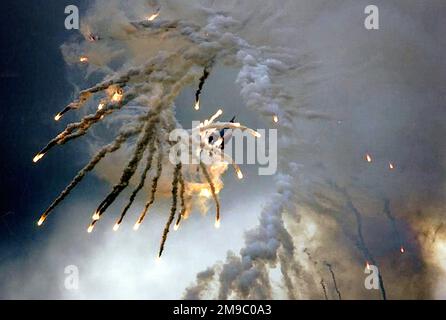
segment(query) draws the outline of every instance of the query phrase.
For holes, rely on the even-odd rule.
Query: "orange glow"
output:
[[[54,118],[55,121],[59,121],[61,118],[62,116],[59,112]]]
[[[94,224],[92,224],[94,223],[90,224],[87,230],[88,233],[91,233],[92,232],[94,228]]]
[[[119,102],[121,101],[123,96],[123,93],[122,89],[118,89],[113,95],[111,99],[114,102]]]
[[[199,196],[207,198],[211,198],[212,197],[212,193],[209,189],[205,187],[200,190]]]
[[[38,153],[40,154],[38,154],[33,158],[33,162],[35,163],[39,161],[39,160],[43,158],[44,154]]]
[[[37,224],[39,227],[43,224],[46,219],[47,218],[43,215],[42,215],[37,223]]]
[[[157,12],[151,15],[151,16],[147,18],[148,21],[152,21],[156,19],[160,14],[160,12]]]
[[[98,212],[95,212],[93,216],[92,217],[93,221],[94,219],[95,221],[100,219],[100,216]]]
[[[87,63],[88,61],[88,57],[84,56],[81,56],[79,59],[79,61],[83,63]]]
[[[137,224],[136,222],[133,228],[134,231],[137,231],[139,228],[141,224],[138,220]]]

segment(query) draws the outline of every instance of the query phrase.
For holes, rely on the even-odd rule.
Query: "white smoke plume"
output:
[[[371,32],[363,27],[365,1],[285,0],[270,2],[265,0],[189,1],[135,1],[97,0],[89,9],[82,30],[85,41],[63,45],[63,52],[69,63],[77,62],[81,55],[89,58],[88,74],[107,74],[101,84],[80,92],[78,99],[67,107],[75,112],[100,92],[104,93],[101,99],[113,100],[117,93],[120,104],[108,104],[80,122],[70,126],[37,155],[39,159],[52,147],[83,135],[105,115],[111,115],[131,102],[152,111],[161,128],[152,129],[146,125],[140,145],[144,149],[157,136],[179,125],[173,114],[175,99],[189,84],[208,91],[202,80],[205,68],[220,66],[239,70],[236,82],[246,106],[279,130],[279,172],[275,177],[276,189],[261,212],[258,225],[246,233],[245,244],[238,254],[229,252],[225,260],[197,275],[196,284],[187,288],[184,298],[216,298],[270,299],[278,297],[293,299],[411,298],[444,297],[444,289],[432,285],[438,278],[445,277],[446,235],[440,225],[444,208],[445,148],[442,138],[446,133],[441,121],[445,115],[441,99],[444,94],[446,64],[438,47],[446,42],[441,36],[446,30],[439,22],[445,10],[442,1],[430,0],[428,6],[400,1],[376,1],[381,13],[382,29]],[[379,266],[381,290],[369,291],[364,288],[364,269],[367,263]],[[145,150],[139,149],[135,162],[129,164],[130,176],[121,181],[127,187]],[[162,140],[166,153],[170,145]]]

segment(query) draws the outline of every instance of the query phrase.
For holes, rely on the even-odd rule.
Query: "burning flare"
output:
[[[243,179],[243,174],[241,170],[239,169],[241,168],[237,168],[236,171],[238,179],[241,179],[239,180]]]
[[[121,102],[123,97],[123,91],[122,89],[118,89],[113,95],[111,99],[112,102]]]
[[[93,220],[96,221],[100,219],[100,216],[98,212],[96,211],[92,217]]]
[[[133,227],[133,230],[136,231],[138,230],[141,224],[142,223],[138,221],[138,223],[137,221]]]
[[[87,230],[88,233],[91,233],[93,231],[94,227],[94,222],[92,222],[89,226]]]
[[[37,224],[39,227],[42,226],[42,225],[46,219],[46,216],[44,215],[42,215],[37,223]]]
[[[365,156],[365,160],[369,163],[372,163],[373,160],[371,155],[367,153]]]
[[[57,121],[68,111],[80,109],[96,96],[99,103],[94,113],[85,116],[78,122],[68,124],[65,129],[54,138],[33,158],[34,163],[38,161],[55,146],[61,146],[70,141],[82,137],[96,124],[113,112],[117,112],[134,102],[138,104],[137,115],[130,122],[125,124],[112,142],[102,147],[88,163],[77,174],[55,200],[49,206],[39,220],[38,225],[42,224],[50,213],[57,207],[84,178],[88,173],[92,172],[105,157],[117,151],[127,142],[136,144],[118,182],[99,205],[93,215],[86,232],[91,233],[103,214],[130,184],[130,180],[134,177],[145,154],[151,151],[151,146],[156,143],[158,147],[154,151],[158,159],[155,171],[148,164],[140,177],[140,183],[134,190],[126,206],[113,227],[114,232],[118,230],[125,214],[135,198],[137,193],[144,185],[146,174],[152,176],[152,187],[143,211],[132,229],[138,230],[154,201],[158,183],[164,164],[169,165],[168,161],[162,162],[163,157],[169,154],[170,150],[161,150],[165,146],[171,149],[171,144],[166,138],[166,133],[172,131],[177,125],[174,117],[171,113],[172,106],[178,94],[190,84],[191,79],[196,77],[195,67],[203,69],[195,96],[195,110],[199,110],[201,94],[215,59],[219,58],[218,50],[195,55],[192,50],[185,50],[190,56],[175,52],[171,54],[164,52],[144,62],[145,67],[119,71],[105,77],[104,80],[80,92],[77,97],[53,118]],[[196,154],[188,154],[188,156],[196,157],[199,165],[196,172],[190,174],[190,168],[184,168],[184,179],[181,164],[176,167],[172,181],[172,204],[168,221],[166,223],[160,245],[159,258],[163,253],[170,227],[174,224],[174,229],[179,229],[180,223],[173,223],[177,212],[179,221],[187,218],[186,212],[190,212],[192,206],[185,203],[197,197],[203,197],[207,199],[198,199],[200,204],[212,198],[215,204],[216,216],[215,227],[220,226],[220,205],[218,194],[223,187],[221,176],[226,170],[228,164],[232,164],[239,179],[243,179],[243,174],[232,159],[220,147],[223,142],[221,131],[238,129],[249,132],[256,137],[261,137],[259,133],[238,123],[226,122],[213,123],[223,112],[220,108],[211,118],[200,125],[198,140],[191,135],[190,139],[199,146]],[[135,24],[135,38],[149,36],[157,29],[184,37],[189,37],[193,44],[202,41],[189,33],[199,34],[200,30],[188,27],[183,30],[183,23],[174,22],[168,23],[147,23],[159,17],[160,10],[156,8],[152,15]],[[206,153],[219,156],[215,164],[205,164],[202,158]],[[102,38],[89,32],[85,40],[107,42],[108,37]],[[75,59],[82,63],[89,63],[89,56],[76,54]],[[174,33],[169,31],[176,28],[178,32]],[[146,107],[139,108],[142,101]],[[216,138],[213,144],[209,137]]]
[[[158,11],[154,13],[149,17],[146,19],[149,21],[153,21],[160,15],[160,11]]]
[[[45,154],[41,153],[39,153],[33,158],[33,162],[36,163],[41,159],[43,158]]]

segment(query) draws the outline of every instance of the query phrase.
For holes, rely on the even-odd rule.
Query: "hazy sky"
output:
[[[284,0],[279,3],[264,1],[193,1],[190,5],[174,0],[164,2],[166,17],[202,20],[199,4],[212,4],[243,22],[237,34],[267,52],[287,52],[285,73],[269,71],[274,81],[271,92],[283,87],[287,95],[279,109],[286,125],[278,130],[283,148],[278,150],[282,174],[279,178],[258,176],[256,166],[244,166],[245,180],[237,181],[230,172],[224,177],[226,187],[221,193],[223,223],[219,231],[213,227],[213,209],[204,217],[197,212],[170,236],[162,262],[154,261],[169,207],[169,199],[158,202],[138,234],[131,230],[133,219],[125,222],[117,234],[112,231],[113,222],[129,193],[122,194],[93,234],[86,234],[86,228],[93,211],[110,188],[110,162],[96,174],[90,175],[55,212],[42,229],[37,230],[35,223],[42,211],[88,160],[94,146],[113,136],[111,121],[83,139],[56,149],[35,166],[31,161],[36,152],[66,124],[84,114],[70,113],[60,124],[53,121],[54,114],[71,101],[76,90],[101,79],[97,74],[85,80],[85,71],[65,64],[59,46],[74,38],[75,32],[63,29],[64,6],[77,2],[84,13],[87,1],[38,1],[8,2],[2,10],[0,59],[2,154],[1,169],[0,270],[0,298],[136,298],[147,299],[180,298],[199,272],[213,266],[216,271],[227,271],[209,283],[211,291],[226,284],[235,297],[323,298],[319,281],[332,279],[324,262],[332,263],[344,298],[379,299],[379,292],[364,290],[364,263],[371,258],[380,266],[389,298],[444,298],[446,293],[442,280],[446,279],[446,232],[443,228],[445,183],[445,99],[444,18],[446,7],[443,1],[374,1],[380,9],[380,31],[368,31],[363,28],[365,1]],[[227,67],[220,64],[213,70],[203,92],[202,109],[197,113],[192,110],[195,87],[186,89],[176,100],[176,117],[183,126],[190,127],[190,121],[207,118],[221,106],[225,111],[224,120],[236,115],[238,120],[254,128],[272,127],[271,119],[262,117],[263,110],[247,109],[235,82],[240,66]],[[80,289],[71,292],[64,287],[64,267],[75,264],[79,269]],[[265,284],[259,292],[245,291],[246,283],[262,284],[264,272],[272,284],[272,291]],[[146,1],[136,0],[123,3],[122,12],[133,13]],[[274,203],[277,189],[288,195],[276,209]],[[129,214],[135,216],[143,205],[140,197]],[[234,251],[239,258],[225,260],[228,249]],[[337,298],[331,283],[328,287],[329,298]],[[114,9],[115,1],[96,1]],[[368,152],[373,158],[372,165],[363,160]],[[234,279],[228,281],[231,267],[236,267]],[[357,234],[361,227],[365,248]],[[286,229],[274,234],[283,221]],[[287,252],[288,239],[294,249]],[[389,162],[396,167],[389,171]],[[407,252],[399,253],[402,245]],[[352,206],[358,209],[360,220]]]

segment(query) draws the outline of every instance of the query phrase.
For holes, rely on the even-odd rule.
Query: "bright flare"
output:
[[[371,155],[370,154],[366,154],[365,158],[368,163],[371,163],[373,161]]]
[[[59,121],[61,118],[62,116],[59,112],[54,118],[55,121]]]
[[[238,179],[241,179],[239,180],[243,179],[243,174],[239,168],[238,168],[236,172],[237,174]]]
[[[220,219],[216,219],[215,224],[214,225],[216,229],[219,229],[221,225]]]
[[[135,223],[135,224],[133,228],[134,231],[137,231],[139,228],[141,224],[142,223],[139,222]]]
[[[207,198],[211,198],[212,196],[212,195],[211,191],[207,188],[202,188],[200,191],[199,196]]]
[[[389,162],[389,169],[392,170],[395,168],[394,164],[391,162]]]
[[[401,246],[400,250],[401,254],[404,254],[405,252],[405,250],[403,246]]]
[[[112,97],[111,100],[114,102],[119,102],[121,101],[123,96],[123,92],[120,90],[116,92],[115,92]]]
[[[261,138],[261,134],[259,132],[252,130],[252,135],[257,138]]]
[[[200,101],[198,101],[200,100],[196,101],[194,108],[194,109],[198,111],[200,108]]]
[[[370,266],[369,262],[366,262],[366,267],[369,271],[370,270]]]
[[[87,63],[88,61],[88,57],[84,56],[81,56],[79,60],[79,61],[83,63]]]
[[[213,122],[219,117],[223,114],[223,110],[221,109],[219,109],[208,121],[206,120],[208,123],[209,124]],[[205,124],[206,126],[206,123]]]
[[[91,233],[92,232],[94,228],[94,224],[90,224],[87,230],[88,233]]]
[[[179,228],[180,224],[178,223],[177,222],[174,226],[174,231],[177,231]]]
[[[46,217],[42,215],[37,223],[37,224],[39,227],[43,224],[46,219]]]
[[[120,226],[120,225],[117,221],[117,224],[116,222],[113,228],[113,231],[116,231],[114,232],[118,231],[118,230]]]
[[[104,106],[104,103],[100,103],[98,106],[98,110],[102,110]]]
[[[274,123],[278,123],[279,121],[279,119],[277,115],[274,115],[273,117],[273,121]]]
[[[160,14],[160,12],[157,12],[151,15],[151,16],[147,18],[148,21],[152,21],[156,19]]]
[[[93,216],[92,217],[93,221],[94,219],[95,221],[100,219],[100,216],[98,212],[95,212]]]
[[[42,157],[43,159],[44,154],[38,153],[40,154],[38,154],[33,158],[33,162],[35,163],[38,162]]]

